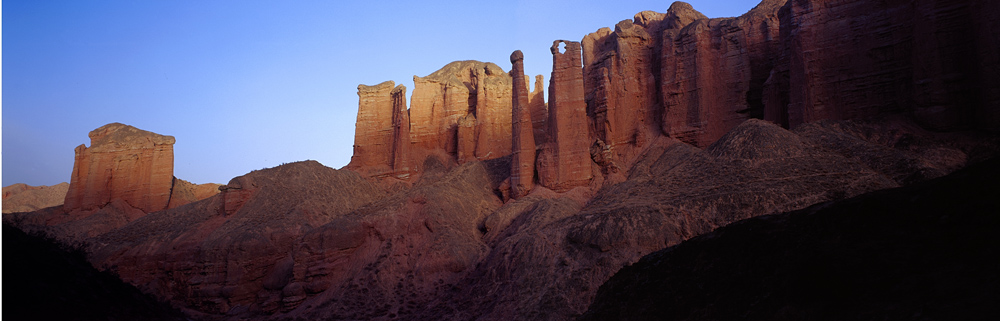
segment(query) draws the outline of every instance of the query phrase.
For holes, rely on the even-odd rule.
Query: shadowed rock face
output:
[[[4,285],[9,290],[3,300],[5,318],[23,320],[187,320],[184,315],[163,302],[159,302],[109,273],[96,270],[87,261],[83,252],[69,249],[50,240],[34,235],[29,235],[7,224],[3,224],[3,258],[7,263],[4,267]]]
[[[909,187],[882,191],[844,200],[821,204],[798,211],[755,218],[735,223],[669,248],[647,255],[635,264],[625,267],[601,287],[589,309],[579,320],[796,320],[907,319],[917,316],[929,319],[994,319],[1000,316],[1000,308],[990,303],[1000,299],[995,286],[996,272],[1000,267],[996,254],[998,241],[992,232],[1000,227],[1000,202],[994,194],[1000,187],[1000,161],[994,159],[945,177]]]

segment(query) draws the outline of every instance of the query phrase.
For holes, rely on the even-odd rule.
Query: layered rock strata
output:
[[[133,207],[148,213],[167,208],[170,198],[173,181],[173,151],[174,137],[157,134],[119,123],[113,123],[101,127],[90,132],[91,148],[81,145],[75,149],[75,161],[69,189],[65,198],[64,207],[65,211],[82,210],[92,210],[105,206],[115,199],[120,199]]]
[[[556,40],[551,48],[553,56],[553,71],[550,79],[547,130],[549,141],[543,145],[537,163],[539,184],[559,192],[565,191],[577,186],[586,186],[591,178],[591,160],[589,153],[591,142],[588,132],[588,128],[581,59],[581,46],[579,42]],[[565,46],[564,52],[559,47]]]
[[[512,68],[510,72],[513,79],[512,100],[512,155],[510,185],[512,198],[518,198],[528,194],[534,186],[535,156],[536,148],[531,119],[531,112],[528,100],[529,94],[525,79],[523,68],[523,53],[518,49],[512,53],[510,57]]]
[[[393,81],[387,81],[374,86],[358,85],[359,107],[356,128],[354,151],[349,168],[357,168],[372,174],[388,173],[392,170],[393,158],[392,149],[394,145],[393,137],[394,129],[393,119],[394,103],[391,93],[395,85]]]
[[[415,87],[411,99],[410,115],[411,121],[411,159],[418,163],[423,161],[425,157],[436,151],[443,151],[454,157],[458,152],[458,141],[475,141],[475,150],[464,153],[479,159],[492,159],[510,154],[510,77],[499,67],[494,64],[474,61],[457,61],[449,64],[437,71],[425,77],[414,76]],[[471,114],[475,121],[475,131],[463,131],[464,136],[459,137],[459,123]]]

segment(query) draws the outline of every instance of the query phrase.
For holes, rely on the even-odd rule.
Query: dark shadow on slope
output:
[[[978,320],[1000,320],[1000,256],[1000,178],[1000,159],[995,158],[947,176],[906,187],[874,192],[850,199],[819,204],[799,211],[747,219],[646,256],[635,264],[624,268],[601,287],[595,300],[581,320]]]
[[[184,315],[123,282],[112,274],[95,270],[80,251],[68,251],[50,240],[29,235],[14,227],[3,224],[3,318],[9,320],[185,320]]]

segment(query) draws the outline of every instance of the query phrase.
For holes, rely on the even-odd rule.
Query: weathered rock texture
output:
[[[395,86],[393,81],[387,81],[374,86],[358,85],[359,107],[356,128],[354,151],[349,168],[353,168],[375,175],[388,173],[392,171],[395,126],[393,122],[394,110],[394,101],[391,93]]]
[[[534,185],[535,159],[536,146],[534,141],[533,126],[531,119],[531,111],[528,102],[529,93],[523,69],[523,53],[518,50],[512,53],[510,57],[512,68],[510,72],[513,79],[512,98],[512,146],[513,150],[511,164],[512,168],[510,181],[511,197],[516,198],[521,197],[530,192]]]
[[[473,156],[477,159],[492,159],[510,154],[510,77],[499,67],[494,64],[474,61],[457,61],[449,64],[437,71],[425,77],[414,76],[415,88],[411,99],[410,116],[411,125],[412,159],[418,163],[434,151],[444,151],[453,157],[458,154],[458,141],[475,141],[475,150],[464,154]],[[459,138],[458,131],[459,123],[471,114],[475,121],[475,131],[465,131],[466,135]]]
[[[536,75],[535,78],[534,88],[531,92],[529,98],[529,104],[531,112],[532,124],[536,144],[541,144],[547,141],[547,134],[549,131],[547,127],[548,111],[548,106],[545,100],[544,81],[544,75]],[[526,76],[526,82],[528,81]]]
[[[660,88],[664,107],[662,122],[663,133],[698,146],[707,146],[745,119],[762,117],[763,109],[761,91],[773,65],[772,61],[777,52],[779,27],[778,10],[783,2],[766,0],[749,12],[737,18],[708,19],[686,4],[674,3],[660,27],[664,28],[660,37],[662,41],[658,57],[662,63]]]
[[[912,1],[839,1],[797,0],[788,2],[781,12],[782,59],[773,76],[770,96],[777,98],[767,102],[768,115],[787,114],[788,125],[793,126],[822,119],[850,119],[895,112],[909,113],[928,129],[949,130],[967,128],[998,129],[1000,125],[998,108],[997,71],[1000,67],[996,48],[1000,47],[1000,39],[992,29],[1000,12],[996,3],[989,1],[918,0]]]
[[[69,189],[63,206],[67,211],[80,210],[92,210],[105,206],[115,199],[119,199],[146,213],[166,209],[169,202],[173,179],[173,146],[175,139],[171,136],[164,136],[119,123],[113,123],[101,127],[90,132],[91,148],[81,145],[75,149],[75,161]]]
[[[590,149],[592,141],[588,134],[588,126],[581,60],[581,47],[579,42],[558,40],[554,42],[551,51],[553,55],[553,71],[550,80],[547,129],[549,141],[544,144],[538,157],[537,167],[539,184],[559,192],[566,191],[574,187],[588,185],[592,175]],[[564,52],[559,46],[565,46]]]
[[[2,213],[26,212],[30,212],[49,207],[62,205],[70,184],[64,182],[56,185],[48,186],[31,186],[20,183],[7,186],[2,188]]]

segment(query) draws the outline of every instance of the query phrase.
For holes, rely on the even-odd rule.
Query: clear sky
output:
[[[105,124],[119,122],[176,138],[174,176],[197,183],[224,183],[249,171],[311,158],[336,169],[349,163],[358,103],[357,84],[373,85],[390,79],[412,91],[412,76],[425,76],[454,60],[490,61],[509,71],[509,54],[514,50],[523,50],[527,75],[543,74],[548,82],[552,59],[549,49],[554,39],[578,40],[602,27],[609,27],[645,9],[665,13],[671,1],[301,1],[55,1],[15,0],[2,3],[2,184],[51,185],[70,180],[75,146],[90,143],[87,133]],[[687,2],[709,17],[739,16],[758,2],[745,0],[692,0]]]

